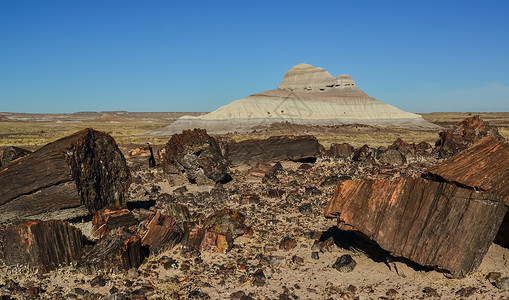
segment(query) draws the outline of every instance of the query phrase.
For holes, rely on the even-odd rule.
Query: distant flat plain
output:
[[[182,115],[200,115],[205,113],[173,112],[118,112],[82,112],[71,114],[36,114],[14,113],[0,113],[0,148],[11,146],[16,146],[34,150],[48,143],[85,128],[91,128],[109,133],[114,137],[123,151],[141,144],[150,143],[157,145],[162,145],[168,141],[171,135],[149,135],[148,132],[162,129]],[[416,142],[425,141],[433,144],[438,138],[438,131],[411,130],[404,128],[392,128],[371,126],[355,124],[350,125],[320,126],[296,125],[279,123],[267,128],[262,128],[247,134],[231,134],[227,136],[237,140],[242,140],[254,138],[265,138],[273,135],[296,134],[314,134],[324,146],[328,147],[333,143],[349,143],[356,147],[366,144],[374,147],[391,145],[398,137],[408,142]],[[457,123],[467,117],[478,114],[484,120],[498,127],[500,132],[505,138],[509,138],[509,112],[435,112],[419,114],[426,120],[445,128]]]

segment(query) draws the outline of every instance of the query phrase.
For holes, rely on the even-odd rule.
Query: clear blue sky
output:
[[[220,106],[254,93],[276,88],[286,71],[296,64],[305,63],[324,68],[336,76],[347,72],[356,80],[358,87],[377,99],[411,112],[452,111],[509,111],[509,1],[192,1],[68,1],[42,1],[4,0],[0,3],[0,111],[21,112],[64,112],[117,110],[140,111],[212,111]]]

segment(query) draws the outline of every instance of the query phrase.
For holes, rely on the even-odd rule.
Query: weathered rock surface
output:
[[[189,182],[200,184],[213,184],[224,179],[227,173],[228,166],[228,162],[223,156],[219,147],[215,139],[207,134],[205,130],[201,129],[195,129],[193,130],[185,130],[180,134],[174,134],[164,148],[165,150],[162,156],[163,163],[162,163],[164,171],[171,176],[168,177],[172,183],[177,185]]]
[[[294,124],[329,125],[334,124],[364,124],[388,126],[403,126],[415,128],[435,128],[438,127],[424,120],[418,115],[406,112],[370,97],[356,86],[355,82],[349,75],[345,74],[334,77],[322,68],[316,68],[307,64],[299,64],[288,71],[277,89],[255,94],[223,106],[212,112],[198,117],[186,116],[180,118],[162,131],[173,133],[186,129],[199,127],[215,133],[240,132],[251,131],[254,127],[265,126],[278,122],[288,122]]]
[[[83,237],[81,231],[65,222],[61,221],[28,221],[21,223],[7,225],[0,229],[0,256],[7,266],[23,266],[33,269],[37,269],[42,272],[46,272],[71,263],[77,259],[83,247]]]
[[[31,217],[45,220],[52,219],[66,219],[93,214],[99,209],[109,205],[121,205],[126,202],[128,188],[130,183],[130,174],[124,157],[112,137],[105,133],[91,129],[86,129],[46,145],[29,155],[12,162],[8,167],[0,171],[0,223]]]
[[[449,129],[439,133],[440,139],[435,142],[436,149],[441,157],[449,157],[471,146],[478,141],[488,136],[501,140],[505,140],[499,133],[497,127],[491,126],[480,118],[479,115],[477,115],[466,119]]]
[[[141,247],[141,238],[128,232],[124,228],[119,228],[112,231],[107,235],[101,239],[92,247],[86,250],[80,257],[77,263],[77,268],[88,274],[94,274],[104,272],[120,272],[128,270],[132,268],[137,269],[141,264],[143,257]]]
[[[455,276],[462,276],[478,267],[488,248],[493,241],[507,210],[500,197],[494,194],[463,188],[450,183],[429,181],[421,178],[399,178],[394,180],[355,180],[340,182],[335,194],[325,210],[325,217],[339,217],[340,222],[355,228],[395,256],[404,257],[422,265],[449,271]]]
[[[234,165],[247,164],[253,165],[262,162],[274,162],[287,160],[296,161],[303,161],[314,160],[321,155],[321,147],[317,139],[313,136],[274,136],[267,139],[255,139],[238,142],[232,141],[226,145],[226,155],[229,162]]]

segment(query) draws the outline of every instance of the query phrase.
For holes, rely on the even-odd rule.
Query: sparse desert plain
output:
[[[28,114],[0,113],[0,149],[15,146],[34,151],[49,143],[86,128],[102,131],[113,136],[126,159],[131,178],[124,212],[133,220],[123,227],[143,240],[150,235],[151,223],[162,228],[167,215],[182,235],[166,241],[167,246],[150,244],[139,264],[121,269],[117,260],[124,261],[122,251],[135,251],[128,247],[111,258],[94,257],[100,263],[90,263],[94,253],[92,249],[108,236],[127,234],[111,230],[109,234],[93,223],[91,216],[72,218],[70,224],[80,229],[85,238],[85,245],[78,260],[44,272],[35,266],[4,264],[0,270],[0,294],[15,298],[76,299],[413,299],[436,298],[509,299],[508,281],[499,281],[509,276],[509,249],[498,243],[490,243],[478,267],[460,276],[394,256],[368,239],[345,229],[336,218],[325,218],[324,211],[337,192],[339,182],[353,180],[416,178],[425,170],[442,161],[431,148],[419,148],[418,143],[423,141],[434,147],[439,133],[474,115],[496,127],[503,137],[509,138],[509,113],[437,113],[421,114],[424,119],[442,127],[436,130],[412,130],[403,128],[360,125],[314,126],[279,123],[244,134],[213,135],[221,147],[227,141],[263,140],[271,136],[313,135],[323,147],[314,160],[302,159],[271,161],[243,158],[241,154],[250,149],[239,147],[237,159],[227,166],[214,158],[213,167],[228,172],[228,179],[216,184],[200,175],[191,178],[189,169],[184,180],[170,171],[168,155],[176,144],[167,142],[173,137],[151,133],[167,126],[183,113],[90,112],[71,114]],[[327,151],[332,144],[353,146],[350,156]],[[226,226],[228,233],[220,234],[215,226]],[[104,213],[104,226],[114,226],[107,222],[108,213]],[[305,146],[298,146],[302,152],[311,151]],[[148,150],[147,143],[151,145],[153,158]],[[402,154],[394,157],[394,148]],[[395,145],[398,138],[406,142]],[[437,252],[442,245],[434,245]]]

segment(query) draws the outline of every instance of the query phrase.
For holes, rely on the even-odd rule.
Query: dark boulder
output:
[[[185,130],[180,134],[174,134],[165,146],[162,155],[162,165],[172,184],[177,185],[191,182],[199,185],[214,184],[224,179],[226,176],[228,168],[228,162],[223,156],[218,144],[214,138],[208,135],[204,129],[195,129],[193,130]]]

